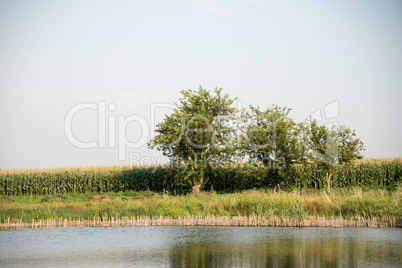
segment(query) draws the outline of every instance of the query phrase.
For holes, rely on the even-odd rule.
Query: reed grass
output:
[[[19,230],[28,228],[37,229],[48,229],[60,227],[66,228],[71,227],[133,227],[156,226],[220,226],[243,227],[332,227],[339,228],[346,227],[369,228],[398,228],[402,227],[401,221],[394,217],[388,217],[384,219],[375,217],[371,218],[363,218],[345,219],[341,217],[309,217],[302,219],[297,219],[289,217],[272,217],[224,216],[203,217],[199,216],[185,217],[178,217],[174,218],[170,217],[157,216],[155,217],[127,217],[117,218],[113,217],[105,218],[96,218],[84,220],[80,219],[70,219],[64,218],[33,221],[29,223],[25,223],[21,221],[0,223],[0,230]]]
[[[367,190],[357,187],[335,189],[330,196],[325,191],[303,190],[294,190],[290,192],[270,190],[252,190],[235,193],[218,194],[213,191],[205,192],[195,195],[191,194],[175,196],[165,191],[161,195],[150,191],[141,192],[101,193],[105,198],[101,198],[95,193],[86,193],[82,194],[72,193],[63,195],[19,196],[7,196],[8,203],[0,204],[0,220],[2,224],[22,224],[39,223],[63,221],[73,222],[79,219],[87,221],[105,221],[131,219],[152,219],[158,217],[175,220],[180,218],[187,219],[194,217],[198,219],[221,218],[226,219],[230,222],[240,218],[257,218],[260,225],[267,220],[281,221],[283,219],[291,219],[292,224],[301,224],[300,222],[310,222],[314,219],[319,219],[345,221],[339,226],[347,226],[355,224],[346,222],[360,220],[359,226],[367,226],[368,222],[385,226],[400,226],[402,215],[400,203],[402,195],[402,187],[394,191],[382,190]]]

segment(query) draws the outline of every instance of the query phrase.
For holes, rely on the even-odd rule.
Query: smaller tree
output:
[[[241,133],[238,139],[238,146],[239,150],[243,156],[249,155],[250,160],[259,161],[266,165],[271,165],[276,167],[280,167],[287,171],[287,167],[299,161],[303,158],[304,148],[298,137],[299,135],[299,129],[296,123],[288,116],[291,109],[286,107],[282,108],[278,106],[273,106],[264,111],[260,111],[259,107],[250,106],[250,111],[243,110],[241,117]]]
[[[310,118],[308,121],[300,125],[303,136],[303,140],[305,141],[307,148],[307,155],[309,159],[314,162],[326,172],[326,178],[328,191],[330,194],[330,183],[332,175],[333,175],[334,167],[339,164],[349,164],[352,160],[364,158],[360,153],[364,148],[363,142],[358,138],[356,138],[355,130],[351,131],[347,126],[336,127],[334,124],[330,127],[318,124],[317,120]]]
[[[329,127],[322,125],[318,124],[317,120],[310,119],[305,123],[300,125],[303,133],[302,138],[306,145],[307,151],[307,155],[308,159],[319,164],[330,167],[337,164],[338,152],[337,135],[336,126]]]
[[[350,164],[352,160],[358,159],[362,159],[363,157],[360,152],[365,150],[364,143],[358,138],[356,138],[355,130],[351,130],[345,126],[341,126],[338,131],[338,158],[339,164]]]

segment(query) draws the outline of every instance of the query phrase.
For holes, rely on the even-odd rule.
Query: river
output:
[[[402,267],[402,229],[336,228],[298,228],[260,227],[126,227],[92,228],[83,228],[29,229],[18,231],[0,231],[0,267],[7,267],[200,267],[303,267]]]

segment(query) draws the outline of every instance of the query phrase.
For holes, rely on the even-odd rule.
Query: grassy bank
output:
[[[365,219],[376,219],[385,223],[391,219],[396,222],[400,222],[402,218],[402,210],[400,204],[402,193],[402,188],[392,191],[381,189],[374,190],[356,187],[335,189],[330,196],[324,191],[314,190],[294,190],[290,192],[267,190],[250,190],[237,193],[228,193],[218,194],[214,192],[202,192],[196,195],[191,194],[175,196],[166,192],[160,194],[149,191],[141,192],[128,191],[118,193],[112,192],[99,194],[91,193],[71,193],[63,195],[9,196],[3,196],[0,208],[0,222],[5,223],[25,223],[66,220],[71,221],[80,219],[92,222],[93,220],[108,221],[112,219],[131,219],[165,217],[172,219],[198,217],[259,217],[263,219],[292,219],[299,222],[312,217],[340,218],[348,220]]]

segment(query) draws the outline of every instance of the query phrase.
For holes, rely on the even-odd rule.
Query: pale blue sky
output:
[[[64,121],[70,108],[82,102],[115,104],[117,109],[106,114],[113,117],[139,115],[150,124],[150,104],[177,101],[182,89],[197,89],[199,85],[210,89],[220,87],[232,97],[239,97],[242,106],[257,105],[263,108],[275,104],[293,108],[291,116],[300,122],[316,111],[335,101],[339,101],[339,117],[324,122],[338,122],[353,128],[366,144],[365,157],[396,157],[402,155],[402,127],[400,118],[402,94],[402,0],[342,0],[332,1],[310,0],[224,1],[218,0],[136,1],[0,1],[0,169],[33,168],[129,164],[128,154],[137,153],[144,161],[157,160],[160,154],[146,148],[126,149],[126,161],[118,161],[118,148],[80,149],[71,144],[65,136]],[[85,110],[74,116],[73,133],[80,141],[97,141],[97,111]],[[141,133],[140,123],[128,123],[126,134],[132,142],[139,141]],[[157,121],[170,109],[160,109],[156,111]]]

